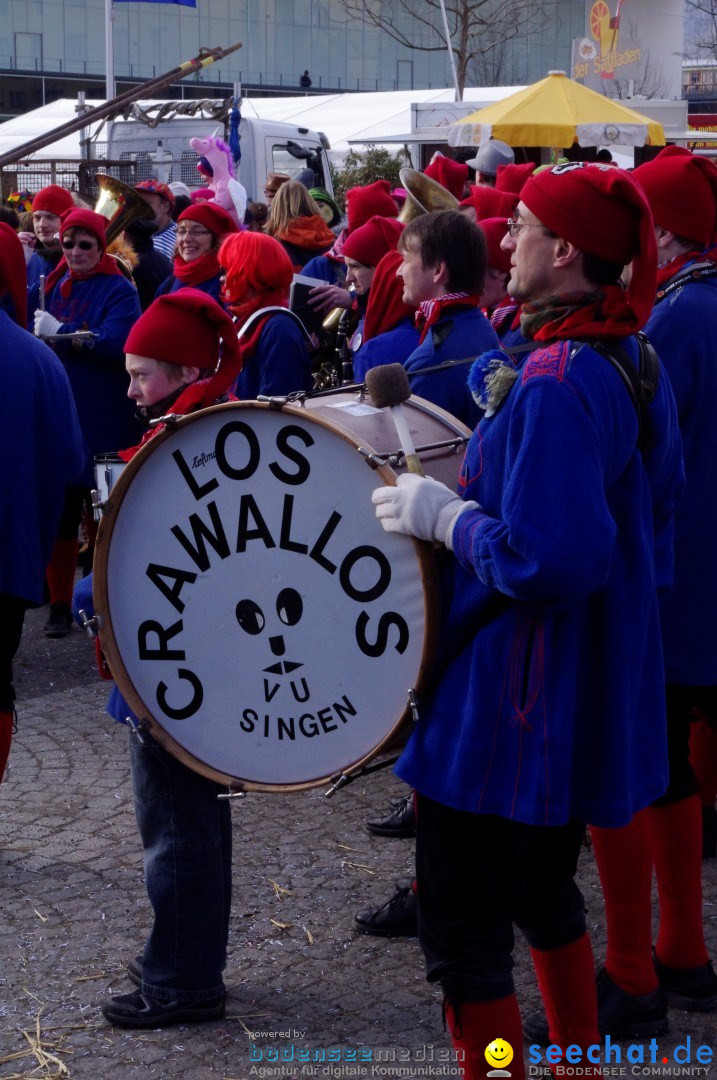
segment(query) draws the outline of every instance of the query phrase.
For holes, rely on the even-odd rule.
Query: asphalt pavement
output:
[[[0,1078],[65,1076],[71,1080],[129,1080],[149,1078],[248,1080],[251,1076],[413,1077],[459,1075],[441,1022],[440,993],[425,982],[419,948],[414,939],[378,939],[352,929],[356,910],[389,899],[396,880],[412,872],[413,842],[368,835],[363,823],[387,811],[390,798],[403,794],[403,785],[385,769],[326,800],[321,789],[293,794],[252,794],[234,803],[234,900],[226,981],[229,997],[224,1021],[147,1032],[114,1029],[101,1017],[100,1006],[109,994],[131,992],[124,965],[141,950],[150,917],[130,791],[126,731],[104,714],[107,686],[95,673],[93,647],[77,627],[63,641],[49,641],[41,634],[46,611],[29,612],[17,665],[19,725],[5,782],[0,790]],[[690,1036],[692,1046],[717,1044],[717,1015],[671,1014],[671,1035],[659,1040],[659,1051],[668,1056]],[[597,962],[605,956],[604,918],[594,859],[585,851],[580,868]],[[717,952],[717,862],[704,863],[705,907],[708,947]],[[539,1006],[532,970],[521,942],[516,949],[518,994],[526,1012]],[[486,867],[486,888],[490,888],[491,868]]]

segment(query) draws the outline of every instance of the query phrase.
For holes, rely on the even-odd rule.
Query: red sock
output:
[[[10,750],[12,735],[13,714],[9,712],[0,712],[0,782],[2,781]]]
[[[717,799],[717,727],[702,720],[691,723],[690,746],[690,761],[698,783],[701,802],[703,806],[714,806]]]
[[[491,1001],[459,1001],[457,1016],[452,1005],[446,1002],[446,1017],[454,1048],[460,1052],[457,1063],[463,1071],[466,1080],[485,1080],[489,1071],[497,1067],[486,1062],[485,1049],[497,1038],[509,1043],[514,1055],[512,1061],[507,1065],[513,1080],[525,1080],[522,1025],[517,1000],[514,995]]]
[[[564,1049],[575,1044],[584,1050],[593,1045],[600,1045],[601,1041],[598,1029],[597,1004],[594,963],[589,937],[586,933],[572,943],[554,950],[531,950],[539,986],[546,1011],[551,1042]],[[580,1076],[597,1077],[602,1076],[600,1066],[585,1059],[580,1063]],[[554,1077],[564,1076],[565,1065],[551,1065]],[[570,1071],[575,1065],[566,1065]]]
[[[642,995],[652,992],[658,985],[652,960],[651,892],[652,860],[646,809],[636,814],[628,825],[620,828],[591,828],[591,835],[604,895],[607,929],[607,943],[606,968],[613,981],[627,993]]]
[[[689,968],[704,965],[709,960],[704,940],[702,916],[702,832],[700,800],[698,794],[674,803],[648,809],[652,846],[660,904],[660,924],[656,950],[659,959],[668,967]]]
[[[50,603],[63,602],[71,606],[78,551],[78,542],[76,538],[71,540],[55,540],[46,573],[50,596]]]

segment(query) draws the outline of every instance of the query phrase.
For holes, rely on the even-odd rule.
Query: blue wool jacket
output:
[[[136,288],[121,275],[98,274],[84,280],[73,282],[70,298],[62,298],[60,281],[47,297],[46,307],[49,312],[64,323],[62,334],[89,328],[99,336],[91,343],[53,341],[52,346],[64,366],[70,381],[82,430],[91,455],[110,453],[138,442],[143,430],[134,418],[135,405],[127,398],[128,379],[125,369],[124,343],[134,322],[139,318],[141,311]],[[90,462],[81,480],[83,485],[92,486],[94,481]],[[30,293],[32,312],[37,305],[37,285]]]
[[[68,380],[61,364],[48,346],[15,324],[4,311],[0,312],[0,459],[3,463],[0,473],[0,593],[22,598],[32,604],[43,603],[45,572],[63,508],[65,487],[77,481],[85,464],[86,453]]]
[[[449,360],[459,360],[475,356],[498,346],[498,339],[481,309],[460,307],[446,313],[444,317],[431,328],[423,341],[406,360],[405,365],[409,377],[423,368],[439,364]],[[410,378],[412,393],[434,403],[452,414],[473,430],[482,415],[468,388],[467,382],[470,365],[464,364],[443,372]]]
[[[301,271],[302,275],[322,280],[327,284],[333,284],[344,285],[346,272],[343,262],[330,258],[325,253],[313,257],[305,263]]]
[[[673,511],[682,483],[681,450],[674,399],[663,371],[652,413],[658,441],[646,460],[637,448],[637,413],[618,372],[592,349],[559,342],[518,361],[518,377],[497,412],[481,421],[468,446],[461,478],[462,495],[482,508],[463,512],[453,532],[454,555],[446,556],[442,647],[431,692],[422,707],[420,720],[397,767],[397,774],[424,795],[459,810],[498,815],[535,825],[558,825],[573,817],[602,826],[619,826],[663,793],[667,780],[665,698],[656,588],[670,580]],[[627,339],[631,355],[636,356],[635,340]]]
[[[353,360],[354,378],[356,382],[364,382],[367,371],[379,365],[393,363],[404,363],[418,346],[419,332],[414,326],[412,318],[408,316],[394,328],[364,343],[354,355]]]
[[[254,400],[260,395],[283,395],[296,390],[309,390],[313,388],[310,361],[304,336],[296,321],[288,314],[277,312],[270,316],[262,329],[257,345],[230,391],[240,400]]]
[[[717,685],[717,563],[714,552],[717,518],[717,426],[714,407],[717,400],[717,278],[697,282],[690,282],[657,304],[645,329],[667,370],[675,396],[683,443],[686,486],[675,517],[675,588],[662,602],[663,643],[667,683],[682,685]]]
[[[219,303],[221,303],[220,295],[222,274],[218,273],[205,281],[193,284],[191,287],[199,290],[209,295]],[[158,287],[155,298],[168,293],[173,293],[185,287],[186,287],[179,279],[172,274]]]

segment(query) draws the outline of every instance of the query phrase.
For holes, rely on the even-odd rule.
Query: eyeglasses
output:
[[[197,238],[211,235],[211,230],[202,228],[192,229],[187,229],[181,227],[177,229],[177,238],[183,238],[187,237],[192,238]]]
[[[83,251],[90,251],[97,247],[96,242],[85,240],[63,240],[61,243],[62,248],[69,251],[75,248],[78,248]]]
[[[516,238],[524,227],[538,227],[545,228],[541,223],[533,223],[523,222],[517,219],[508,219],[506,222],[507,229],[511,238]]]

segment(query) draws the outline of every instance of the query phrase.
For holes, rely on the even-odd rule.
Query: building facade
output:
[[[451,86],[452,78],[446,51],[439,36],[403,12],[402,28],[418,45],[438,45],[434,52],[402,46],[364,18],[350,18],[339,0],[199,0],[196,8],[167,4],[131,2],[113,4],[115,78],[119,89],[153,77],[196,55],[200,46],[216,47],[242,42],[242,49],[203,72],[200,79],[187,78],[177,96],[204,96],[230,92],[235,81],[254,94],[259,90],[297,93],[303,71],[309,71],[312,92],[392,90]],[[0,0],[0,117],[16,115],[60,97],[74,97],[79,89],[94,97],[104,97],[105,59],[105,0]],[[540,17],[541,3],[527,4],[533,30],[490,50],[485,60],[468,70],[468,85],[514,85],[535,81],[554,68],[569,69],[573,37],[584,32],[586,0],[554,0],[549,17]],[[415,0],[414,9],[422,2],[440,27],[438,0]],[[398,12],[397,0],[382,0]]]

